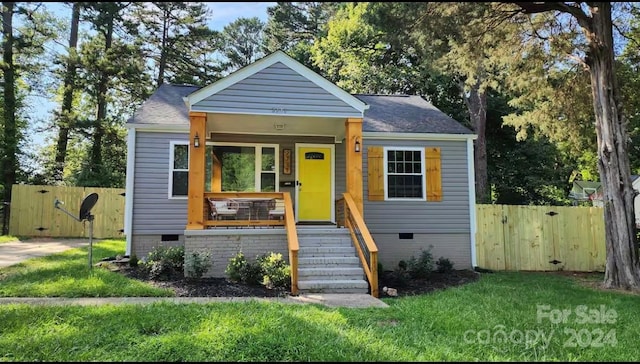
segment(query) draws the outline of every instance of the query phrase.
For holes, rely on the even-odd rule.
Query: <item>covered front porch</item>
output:
[[[224,227],[235,227],[284,226],[289,219],[295,224],[336,224],[335,201],[345,192],[350,193],[362,214],[362,119],[358,118],[313,118],[295,117],[216,114],[212,113],[190,112],[190,141],[188,153],[188,216],[186,230],[197,230]],[[239,129],[252,130],[253,134],[241,133]]]

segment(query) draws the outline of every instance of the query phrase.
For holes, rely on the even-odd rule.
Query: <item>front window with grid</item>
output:
[[[386,197],[389,199],[418,199],[423,200],[425,195],[424,150],[423,148],[386,148],[385,159]]]

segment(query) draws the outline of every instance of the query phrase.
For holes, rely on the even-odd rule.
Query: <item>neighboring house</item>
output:
[[[359,276],[365,272],[371,283],[377,268],[376,259],[387,269],[394,269],[400,260],[420,255],[421,250],[430,248],[434,258],[445,257],[452,261],[457,269],[472,268],[475,264],[475,203],[473,149],[475,134],[419,96],[351,95],[296,61],[280,50],[206,87],[162,84],[128,122],[128,143],[125,232],[127,240],[127,253],[142,257],[157,245],[184,245],[187,252],[205,249],[213,253],[211,276],[223,276],[229,258],[241,250],[249,257],[269,251],[281,252],[300,267],[293,267],[301,290],[323,290],[317,277],[336,267],[343,273],[357,268],[340,268],[341,261],[348,265],[356,255],[354,247],[363,250],[365,259],[360,258]],[[213,218],[205,198],[252,204],[229,220]],[[253,204],[264,199],[275,199],[289,208],[284,219],[263,218]],[[325,254],[352,251],[351,257],[328,259]],[[328,291],[345,292],[351,290],[345,283],[336,283]],[[345,239],[348,246],[344,248],[331,245]],[[343,229],[345,218],[348,226],[360,225],[354,229]]]
[[[574,181],[572,189],[569,194],[569,198],[576,202],[581,201],[590,201],[593,207],[603,207],[603,187],[601,182],[581,181]],[[636,226],[640,227],[640,176],[636,175],[631,175],[632,187],[636,194],[634,198],[634,210]]]
[[[601,182],[589,181],[574,181],[572,188],[569,193],[569,198],[574,201],[574,205],[580,202],[588,202],[592,204],[592,206],[599,207],[603,207],[603,190]]]
[[[640,180],[639,175],[631,175],[632,183],[632,187],[636,194],[634,197],[634,209],[636,225],[639,229],[640,227]]]

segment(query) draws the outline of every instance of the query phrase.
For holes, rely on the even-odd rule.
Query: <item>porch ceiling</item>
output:
[[[338,141],[342,140],[345,135],[345,118],[335,118],[313,117],[257,115],[227,114],[208,114],[206,125],[207,136],[210,132],[219,133],[254,134],[283,135],[333,136]]]

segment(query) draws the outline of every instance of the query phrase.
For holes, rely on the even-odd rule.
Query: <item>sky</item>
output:
[[[267,8],[278,4],[274,2],[207,2],[208,7],[210,8],[212,13],[209,25],[212,29],[221,31],[228,24],[241,17],[248,18],[257,17],[265,23],[268,17]],[[43,97],[32,97],[31,107],[34,112],[34,118],[36,122],[35,128],[42,127],[42,123],[44,119],[50,118],[50,111],[58,105]],[[31,142],[26,144],[36,147],[42,146],[45,142],[45,138],[52,135],[50,133],[38,131],[33,129],[28,132],[27,138]],[[65,7],[62,3],[45,3],[56,16],[63,17],[71,17],[71,12],[68,6]]]

